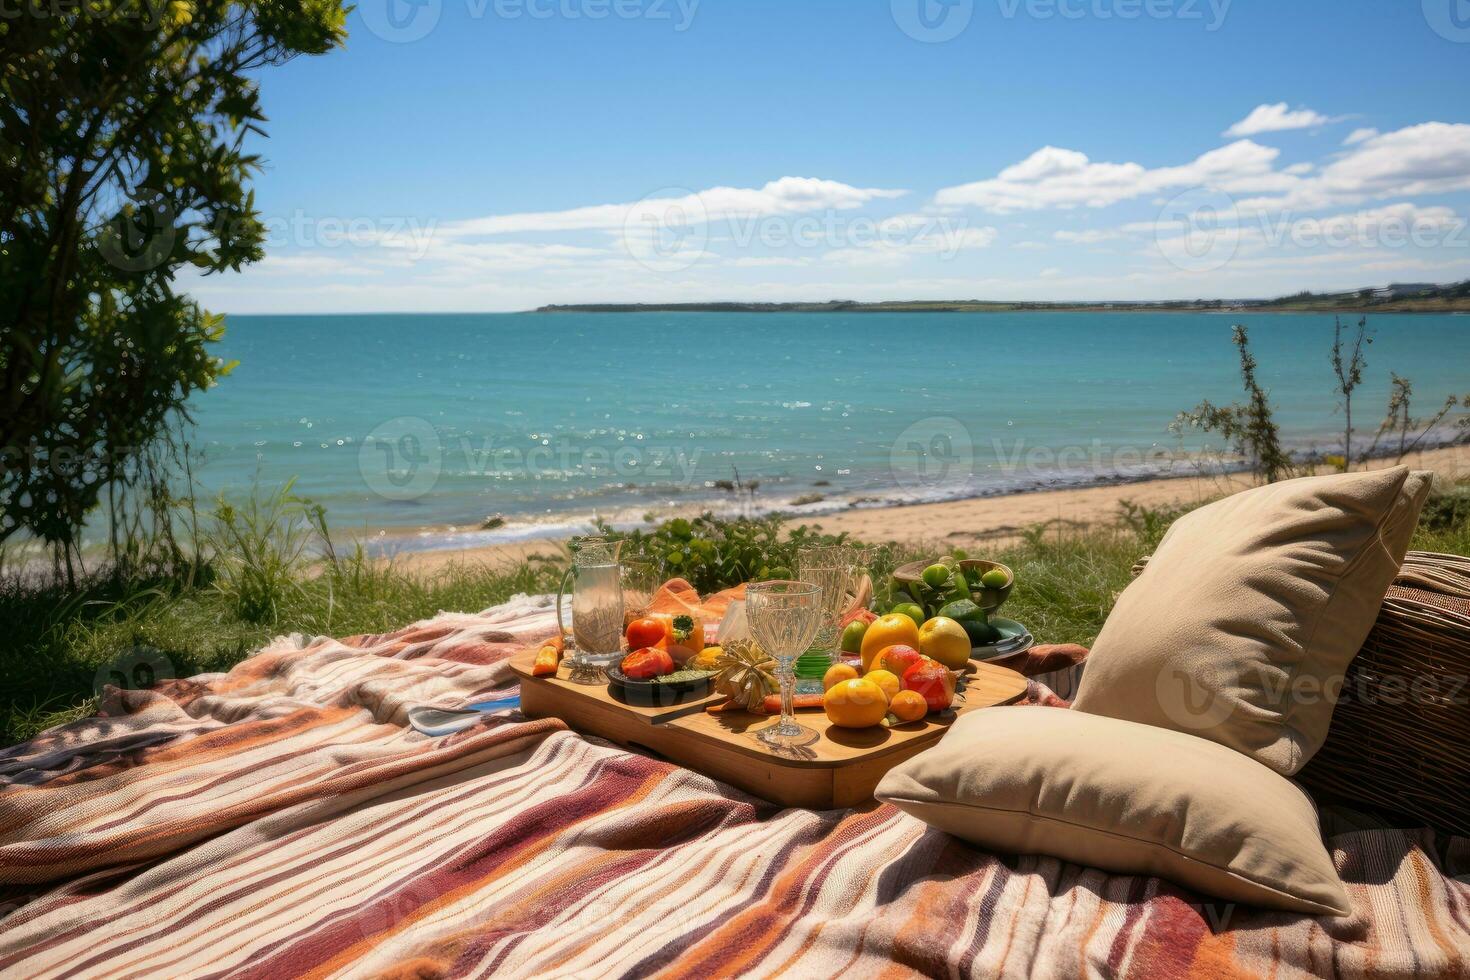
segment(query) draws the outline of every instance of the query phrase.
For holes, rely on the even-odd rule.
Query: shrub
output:
[[[603,522],[598,528],[599,536],[623,542],[621,557],[649,560],[664,577],[683,577],[702,593],[708,593],[749,581],[790,578],[795,574],[798,550],[805,545],[853,544],[847,534],[825,535],[818,526],[798,526],[787,531],[780,517],[722,519],[708,513],[693,519],[678,518],[664,522],[649,530],[618,532]],[[573,549],[580,539],[573,539]]]

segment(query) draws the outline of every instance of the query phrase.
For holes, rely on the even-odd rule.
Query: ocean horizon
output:
[[[1288,445],[1300,452],[1340,450],[1343,423],[1330,360],[1332,315],[1148,312],[908,314],[569,313],[232,316],[217,353],[240,364],[217,387],[193,399],[196,481],[205,492],[240,493],[294,479],[297,492],[323,505],[335,530],[388,536],[408,547],[445,547],[576,533],[599,518],[626,527],[671,511],[826,513],[855,506],[888,506],[1196,472],[1202,455],[1223,449],[1218,437],[1169,429],[1177,414],[1205,399],[1223,405],[1243,397],[1231,326],[1244,322]],[[1470,333],[1456,315],[1397,314],[1371,316],[1368,370],[1354,400],[1357,445],[1366,447],[1385,411],[1391,371],[1413,379],[1419,415],[1432,415],[1458,382],[1457,368],[1470,361]]]

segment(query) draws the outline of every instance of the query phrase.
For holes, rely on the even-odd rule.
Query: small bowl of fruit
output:
[[[1028,647],[1033,642],[1025,626],[994,614],[1008,598],[1015,584],[1015,574],[1005,565],[989,560],[947,557],[928,562],[912,562],[896,569],[886,590],[877,597],[877,612],[902,614],[921,627],[937,619],[957,623],[968,636],[971,644],[970,658],[984,660],[1001,653],[1010,654]]]
[[[943,559],[911,562],[896,569],[892,576],[895,589],[904,591],[926,610],[950,602],[969,599],[986,614],[994,613],[1006,602],[1014,586],[1015,576],[1010,568],[998,562],[980,559]]]
[[[701,654],[708,652],[719,653],[704,647],[702,623],[690,616],[640,618],[629,625],[626,632],[627,645],[631,652],[606,670],[611,693],[629,703],[644,706],[669,706],[707,693],[715,671],[707,668]]]

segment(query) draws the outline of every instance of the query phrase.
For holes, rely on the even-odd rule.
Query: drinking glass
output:
[[[559,629],[565,635],[562,607],[564,595],[570,590],[572,594],[572,628],[573,644],[571,681],[582,684],[605,683],[604,668],[620,659],[623,633],[624,603],[622,592],[622,571],[617,559],[619,545],[596,539],[583,539],[563,580],[557,597],[556,608]]]
[[[628,559],[621,562],[622,573],[621,579],[624,607],[624,628],[647,614],[660,583],[657,568],[652,562],[640,559]]]
[[[793,581],[773,581],[748,585],[746,592],[746,608],[752,635],[764,651],[777,661],[782,710],[779,722],[760,731],[756,737],[772,748],[789,748],[807,745],[818,739],[818,733],[796,723],[792,704],[795,682],[793,667],[797,656],[808,649],[821,624],[823,588],[812,583]]]
[[[801,580],[821,585],[824,589],[822,619],[818,634],[808,652],[798,660],[797,673],[804,685],[809,678],[820,682],[827,669],[839,660],[840,618],[865,569],[865,551],[847,545],[803,547],[798,552],[797,575]],[[821,687],[819,682],[814,690],[820,694]]]

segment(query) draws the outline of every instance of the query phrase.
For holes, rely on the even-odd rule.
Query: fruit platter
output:
[[[511,668],[522,677],[522,709],[529,717],[555,717],[575,728],[678,763],[783,805],[821,808],[862,804],[889,768],[934,744],[963,713],[1020,699],[1027,689],[1020,673],[984,661],[985,646],[1029,636],[1021,626],[992,615],[1015,583],[1011,570],[989,563],[932,562],[918,569],[920,587],[911,591],[898,577],[868,605],[856,604],[841,619],[837,650],[817,690],[793,694],[791,706],[800,722],[818,735],[808,746],[776,751],[754,736],[775,723],[783,708],[776,664],[747,633],[730,629],[728,612],[718,631],[694,615],[652,615],[631,620],[625,627],[622,658],[607,667],[606,685],[574,684],[558,640],[512,659]],[[979,615],[962,602],[969,602],[984,614],[984,632],[977,627]],[[923,577],[932,564],[946,568],[946,579],[937,570]]]

